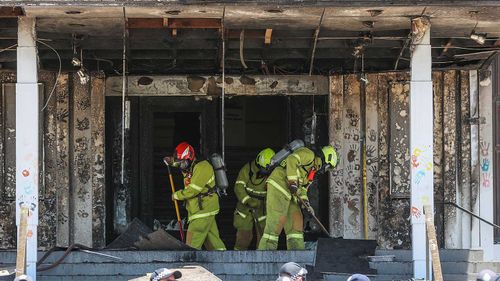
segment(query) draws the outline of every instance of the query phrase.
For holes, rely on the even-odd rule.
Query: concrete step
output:
[[[483,261],[483,250],[456,249],[440,249],[440,258],[442,262],[451,261]],[[412,261],[412,250],[376,250],[376,256],[382,256],[395,255],[395,261]]]
[[[117,260],[83,252],[75,251],[70,254],[63,262],[67,264],[74,263],[138,263],[161,262],[194,262],[198,263],[218,261],[223,262],[271,262],[284,263],[292,260],[299,263],[312,264],[315,256],[315,251],[304,251],[98,251],[101,253],[111,255],[122,259]],[[0,251],[0,263],[15,263],[15,251]],[[51,263],[58,259],[63,253],[61,250],[51,255],[46,262]],[[39,252],[37,257],[41,258],[45,252]]]
[[[138,277],[140,276],[124,276],[110,275],[108,276],[41,276],[37,277],[37,280],[44,281],[104,281],[102,280],[111,281],[123,281],[133,279]]]
[[[370,268],[377,270],[377,274],[381,275],[385,274],[400,275],[411,275],[413,272],[413,266],[411,262],[403,261],[405,262],[398,261],[394,261],[396,262],[369,262]]]
[[[40,275],[60,276],[71,275],[87,275],[92,276],[115,275],[142,275],[148,272],[151,272],[158,268],[165,267],[169,268],[190,265],[186,263],[149,263],[123,264],[85,263],[83,264],[62,264],[51,270],[40,272]],[[214,262],[210,263],[202,263],[196,264],[202,266],[211,272],[216,275],[226,274],[235,275],[239,274],[244,275],[257,275],[261,274],[266,275],[271,275],[277,273],[282,263],[245,263],[235,262],[231,263],[227,262]]]
[[[75,251],[70,254],[59,266],[50,270],[39,272],[40,280],[126,280],[141,276],[158,268],[165,267],[170,268],[194,264],[198,264],[204,267],[223,280],[231,281],[262,280],[275,280],[280,267],[284,262],[294,261],[304,265],[312,265],[315,257],[315,251],[101,251],[99,252],[121,258],[121,260],[112,259],[88,253]],[[15,251],[0,251],[0,267],[5,267],[15,263]],[[59,258],[64,252],[56,252],[48,258],[45,264],[50,264]],[[39,258],[44,254],[40,251]]]
[[[477,273],[484,269],[489,269],[499,273],[500,269],[500,262],[469,262],[465,261],[459,262],[445,262],[441,262],[442,271],[446,274],[468,274]],[[376,269],[378,274],[383,274],[410,275],[413,273],[413,269],[412,262],[408,261],[395,261],[393,262],[370,262],[370,268]]]

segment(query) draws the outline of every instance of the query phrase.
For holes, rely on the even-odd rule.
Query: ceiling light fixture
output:
[[[470,35],[470,38],[476,42],[477,43],[481,45],[483,45],[485,43],[486,39],[486,34],[479,34],[477,33],[473,30]]]
[[[477,43],[483,46],[486,40],[486,34],[476,33],[476,29],[478,24],[478,11],[471,11],[468,13],[472,16],[470,17],[475,17],[476,21],[475,25],[470,34],[470,38]]]
[[[80,83],[83,85],[87,84],[90,80],[90,76],[88,74],[86,69],[82,66],[77,72],[78,75],[80,80]]]
[[[83,49],[80,49],[80,59],[78,59],[75,55],[72,60],[72,64],[75,66],[79,66],[80,68],[77,72],[78,75],[80,80],[80,83],[83,85],[87,84],[90,80],[90,77],[87,70],[86,69],[83,64]]]
[[[81,62],[77,57],[73,57],[71,61],[71,63],[74,67],[78,67],[81,66]]]

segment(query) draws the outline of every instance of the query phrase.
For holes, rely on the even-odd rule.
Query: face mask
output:
[[[270,171],[266,169],[259,166],[259,171],[257,173],[258,177],[264,177],[269,175],[270,173]]]
[[[188,160],[180,160],[178,161],[179,165],[179,168],[183,170],[188,170],[190,167],[190,161]]]
[[[319,174],[323,174],[329,170],[331,166],[329,165],[331,164],[325,164],[327,165],[323,165],[317,173]]]

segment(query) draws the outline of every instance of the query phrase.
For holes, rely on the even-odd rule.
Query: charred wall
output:
[[[41,143],[41,178],[39,214],[38,243],[41,248],[49,248],[56,245],[66,246],[72,243],[79,243],[94,247],[104,247],[104,241],[104,137],[104,75],[97,73],[92,74],[90,83],[81,85],[76,74],[63,73],[57,77],[53,72],[39,72],[44,107],[41,117],[42,138]],[[2,88],[2,100],[0,122],[0,159],[2,174],[0,185],[0,249],[6,249],[16,247],[15,202],[15,92],[16,75],[12,72],[0,72],[0,81]]]
[[[403,171],[412,164],[408,149],[409,132],[408,73],[380,73],[368,75],[368,84],[361,83],[358,75],[333,75],[330,80],[329,111],[329,138],[340,154],[340,163],[330,177],[329,218],[330,228],[334,236],[348,238],[363,238],[363,165],[361,160],[365,154],[368,197],[369,238],[377,239],[382,248],[409,248],[411,239],[409,217],[421,211],[410,208],[408,174]],[[97,247],[104,247],[106,218],[105,185],[105,131],[104,116],[105,78],[100,74],[93,74],[89,84],[81,86],[77,77],[63,72],[57,80],[54,73],[40,72],[40,80],[46,101],[55,82],[57,86],[43,113],[43,185],[40,189],[40,206],[39,245],[43,248],[77,242]],[[477,110],[469,103],[472,86],[468,71],[433,72],[434,97],[434,181],[436,202],[451,201],[467,206],[477,206],[478,164],[471,149],[478,146],[474,120]],[[0,235],[0,249],[15,248],[15,167],[15,112],[11,110],[14,99],[12,84],[16,82],[15,72],[0,72],[0,82],[3,86],[0,115]],[[460,229],[461,219],[458,212],[437,203],[435,219],[441,246],[456,247],[461,243],[452,234]],[[450,241],[449,245],[444,244],[445,237]],[[216,114],[216,110],[209,110],[211,114]]]
[[[380,248],[409,248],[411,240],[409,219],[411,215],[422,215],[422,211],[410,207],[410,188],[409,169],[412,164],[409,151],[409,86],[410,76],[406,73],[381,73],[368,75],[368,84],[360,83],[360,75],[337,75],[331,77],[330,112],[330,140],[336,147],[340,155],[340,161],[330,180],[330,228],[335,236],[347,238],[363,238],[363,171],[362,154],[366,153],[366,174],[367,178],[369,238],[378,240]],[[435,219],[440,245],[450,248],[459,247],[462,218],[453,207],[443,206],[440,202],[453,202],[468,206],[474,205],[471,187],[476,180],[471,165],[471,127],[469,71],[433,72],[434,97],[434,184],[436,207]]]

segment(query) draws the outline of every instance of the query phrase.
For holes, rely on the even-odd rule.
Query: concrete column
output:
[[[36,43],[35,25],[36,21],[35,18],[25,17],[19,17],[18,28],[17,69],[16,100],[16,223],[19,229],[20,221],[20,206],[27,206],[30,210],[28,218],[28,230],[26,250],[26,273],[36,281],[37,241],[38,207],[39,173],[39,115],[40,109],[39,102],[38,75],[38,61]]]
[[[491,73],[492,69],[491,67],[486,71],[480,72],[479,79],[479,108],[480,120],[485,120],[480,125],[479,130],[480,162],[481,170],[480,175],[479,198],[479,215],[486,220],[492,222],[494,221],[494,215],[493,210],[494,198],[493,194],[494,182],[493,170],[494,172],[493,153],[494,144],[493,135],[493,109],[492,96],[493,90]],[[494,259],[494,238],[493,227],[483,222],[479,222],[480,234],[480,246],[484,252],[484,260],[490,260]]]
[[[427,272],[426,257],[427,253],[426,238],[425,216],[423,214],[423,205],[430,205],[433,209],[433,99],[432,76],[432,63],[430,39],[430,22],[429,27],[424,31],[423,38],[413,46],[413,50],[411,58],[410,112],[410,151],[412,159],[411,170],[411,205],[412,245],[414,278],[420,278],[427,279],[431,274]]]

